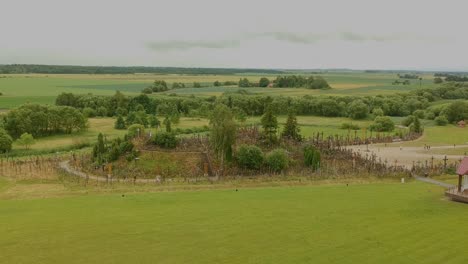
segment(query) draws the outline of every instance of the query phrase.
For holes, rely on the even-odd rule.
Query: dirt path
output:
[[[430,178],[422,177],[415,175],[412,176],[417,180],[424,182],[433,184],[438,185],[445,188],[449,189],[450,188],[454,188],[455,186],[455,185],[438,181]]]
[[[132,182],[141,183],[160,183],[160,179],[159,178],[151,179],[135,179],[135,180],[131,178],[123,179],[107,178],[102,176],[98,176],[90,174],[87,174],[81,171],[75,169],[71,167],[68,160],[59,163],[59,168],[63,169],[63,170],[72,175],[85,179],[101,182],[110,182],[108,183],[117,182],[121,182],[134,183]]]
[[[368,155],[369,157],[374,154],[384,162],[386,160],[390,164],[396,164],[399,166],[403,166],[408,169],[411,169],[413,163],[424,162],[430,162],[433,157],[434,159],[434,163],[441,163],[445,157],[450,160],[458,160],[463,158],[463,155],[448,155],[431,153],[422,147],[403,147],[393,143],[386,146],[381,144],[375,145],[369,145],[349,146],[348,148],[364,156]],[[431,147],[431,150],[438,149],[436,150],[454,149],[453,145],[448,146],[437,146]],[[468,145],[458,145],[454,148],[467,148]]]

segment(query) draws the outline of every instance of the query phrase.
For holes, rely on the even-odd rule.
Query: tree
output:
[[[383,110],[380,108],[374,108],[372,111],[373,115],[376,116],[383,116],[384,114]]]
[[[158,128],[160,126],[160,122],[158,118],[157,119],[156,115],[151,115],[149,118],[149,123],[151,128]]]
[[[264,132],[269,144],[275,143],[277,139],[276,136],[277,131],[278,127],[278,122],[276,117],[273,113],[271,106],[268,106],[264,114],[261,119],[261,122]]]
[[[434,83],[437,84],[443,83],[443,79],[439,77],[435,77],[437,78],[434,78]]]
[[[213,84],[213,86],[217,87],[220,86],[221,86],[221,84],[217,79]]]
[[[28,148],[35,143],[35,141],[32,135],[28,133],[23,133],[17,141],[18,144],[25,147],[26,149],[30,149]]]
[[[393,131],[395,126],[393,121],[387,116],[379,116],[374,119],[374,123],[369,126],[370,130],[375,131],[382,132],[386,132]]]
[[[117,118],[117,119],[114,126],[115,129],[125,129],[126,127],[125,121],[124,120],[122,116],[120,114]]]
[[[294,140],[299,141],[303,138],[302,137],[300,133],[300,127],[298,126],[297,119],[296,117],[292,111],[290,111],[287,118],[284,128],[282,132],[282,137]]]
[[[11,151],[12,147],[13,140],[11,137],[5,130],[1,129],[0,130],[0,153],[3,153]]]
[[[172,131],[171,125],[171,121],[169,117],[170,116],[166,116],[163,122],[163,123],[165,126],[166,132],[168,132],[168,133]]]
[[[446,116],[442,115],[439,116],[434,119],[434,120],[437,126],[444,126],[448,124],[448,120]]]
[[[251,87],[250,81],[246,78],[241,78],[239,81],[238,86],[241,87]]]
[[[445,113],[449,122],[453,123],[454,122],[459,122],[457,121],[468,119],[468,102],[461,101],[457,101],[449,105],[446,110]]]
[[[220,158],[223,166],[224,160],[231,161],[232,159],[232,146],[234,145],[236,138],[236,125],[233,114],[227,106],[220,104],[216,106],[210,119],[211,132],[210,135],[210,141],[216,155]]]
[[[259,82],[259,87],[268,87],[269,83],[270,85],[270,80],[268,78],[264,77],[262,77]]]
[[[415,115],[413,123],[410,127],[410,131],[416,133],[422,133],[423,131],[423,127],[422,129],[421,123],[418,117],[416,116]]]
[[[132,138],[136,137],[140,137],[140,136],[144,135],[145,131],[145,127],[143,125],[139,124],[134,124],[128,127],[128,136]]]
[[[366,117],[367,117],[368,111],[369,111],[367,105],[361,100],[355,100],[349,104],[348,109],[349,117],[351,117],[353,119],[362,119]]]

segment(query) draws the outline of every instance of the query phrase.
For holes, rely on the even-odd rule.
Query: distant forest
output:
[[[143,73],[166,74],[189,74],[194,75],[201,74],[227,75],[248,73],[253,74],[281,74],[285,72],[280,70],[264,69],[244,69],[222,68],[194,68],[172,67],[145,67],[141,66],[131,67],[107,66],[82,66],[60,65],[43,65],[21,64],[13,64],[11,65],[0,65],[0,74],[25,74],[29,73],[52,74],[130,74]]]

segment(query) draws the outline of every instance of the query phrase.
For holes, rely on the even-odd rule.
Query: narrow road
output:
[[[75,169],[71,167],[68,160],[59,163],[59,168],[63,169],[66,172],[72,175],[74,175],[84,179],[92,180],[100,182],[123,182],[134,183],[132,182],[141,183],[160,183],[160,180],[158,178],[152,179],[131,179],[133,178],[121,179],[110,178],[88,174],[87,174],[81,171]]]
[[[364,156],[369,156],[374,155],[378,158],[381,158],[382,161],[386,161],[390,164],[397,164],[411,170],[413,164],[422,164],[427,161],[429,165],[433,157],[435,163],[433,164],[442,163],[445,156],[450,161],[461,160],[465,155],[450,155],[430,153],[424,153],[426,151],[423,146],[417,147],[407,147],[399,146],[397,142],[383,146],[382,144],[356,145],[346,147]],[[445,149],[450,150],[454,149],[453,144],[448,146],[435,146],[430,149],[444,150]],[[466,148],[468,145],[459,145],[455,148]]]

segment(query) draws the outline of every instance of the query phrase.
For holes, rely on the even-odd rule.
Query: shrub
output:
[[[145,127],[143,125],[139,124],[133,124],[128,127],[128,136],[132,138],[143,135],[145,132]]]
[[[468,102],[462,101],[458,101],[451,104],[447,107],[446,112],[447,119],[451,122],[457,122],[461,120],[468,119]]]
[[[11,137],[5,130],[1,129],[0,130],[0,153],[2,153],[9,152],[12,148],[13,139]]]
[[[114,127],[116,129],[125,129],[126,127],[125,121],[124,120],[122,116],[120,115],[119,115],[116,120]]]
[[[371,131],[386,132],[393,131],[395,126],[393,121],[387,116],[380,116],[376,117],[373,124],[369,127]]]
[[[423,129],[420,121],[418,117],[415,117],[414,120],[413,124],[410,127],[410,131],[416,133],[422,133],[423,131]]]
[[[35,141],[32,135],[28,133],[23,133],[17,141],[18,144],[25,147],[26,149],[30,149],[28,148],[35,143]]]
[[[176,136],[175,133],[167,132],[162,132],[159,132],[154,136],[153,143],[158,146],[162,148],[174,148],[178,145],[177,144],[178,141]]]
[[[357,125],[352,123],[344,123],[341,125],[341,129],[358,130],[361,128]]]
[[[369,111],[367,105],[361,100],[355,100],[348,105],[348,109],[349,117],[353,119],[362,119],[366,117]]]
[[[266,159],[266,163],[270,170],[277,172],[279,172],[287,168],[289,164],[289,159],[287,154],[285,150],[280,148],[272,151],[267,155]]]
[[[414,121],[415,117],[413,115],[409,115],[411,116],[408,116],[404,119],[402,120],[401,124],[407,127],[409,127]]]
[[[417,110],[413,112],[413,115],[420,119],[424,119],[425,115],[425,114],[423,110]]]
[[[434,120],[436,124],[436,125],[440,126],[444,126],[448,124],[448,120],[446,116],[442,115],[437,117]]]
[[[95,117],[96,115],[96,111],[93,109],[89,107],[85,107],[82,111],[83,115],[88,118]]]
[[[258,147],[254,145],[241,145],[238,150],[237,154],[237,158],[238,164],[242,167],[250,169],[259,169],[261,166],[263,162],[264,158],[262,150]]]
[[[142,92],[142,93],[147,94],[151,94],[153,91],[151,87],[147,87],[143,89]]]
[[[426,111],[425,115],[426,119],[432,120],[436,119],[434,118],[436,117],[434,112],[430,111]]]
[[[108,112],[106,107],[102,106],[98,107],[98,108],[96,112],[98,116],[102,116],[103,117],[107,116],[107,112]]]
[[[321,155],[319,151],[313,146],[306,146],[304,149],[304,162],[305,166],[310,167],[314,170],[316,170],[320,168],[321,159]]]
[[[384,115],[384,111],[380,108],[374,108],[372,111],[372,112],[374,115],[375,116],[382,116]]]

